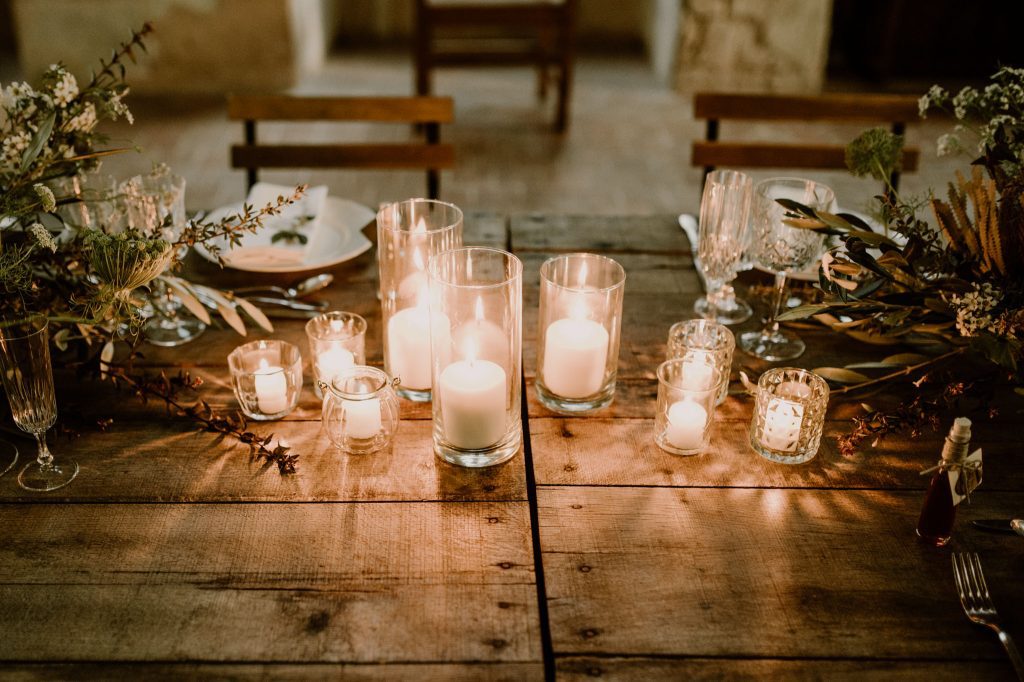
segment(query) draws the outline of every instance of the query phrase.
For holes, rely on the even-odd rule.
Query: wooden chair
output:
[[[257,180],[257,173],[259,168],[350,168],[373,169],[426,169],[428,197],[438,199],[440,170],[455,166],[453,145],[440,143],[440,125],[453,121],[453,101],[447,97],[296,97],[280,95],[259,96],[233,95],[228,98],[228,114],[230,119],[244,121],[245,144],[231,146],[231,166],[247,169],[247,183],[250,188]],[[257,144],[256,124],[260,121],[360,121],[413,124],[423,127],[425,142],[362,144]]]
[[[724,120],[804,123],[848,122],[887,125],[895,134],[903,134],[907,124],[918,119],[918,99],[912,96],[859,94],[832,94],[807,96],[696,93],[694,103],[695,118],[706,120],[705,141],[695,141],[692,146],[692,166],[704,166],[704,178],[719,165],[737,168],[780,168],[845,169],[845,145],[783,144],[757,142],[724,142],[719,140],[719,123]],[[916,171],[918,166],[919,150],[904,148],[902,166],[904,171]],[[894,172],[890,180],[892,188],[898,188],[900,172]]]
[[[416,0],[416,29],[415,42],[416,92],[422,96],[432,93],[432,71],[438,67],[530,65],[536,66],[538,73],[538,96],[546,97],[549,67],[555,67],[558,72],[558,99],[554,127],[559,133],[567,130],[573,67],[575,12],[577,0],[499,0],[476,2],[464,0]],[[512,35],[510,39],[469,37],[468,33],[493,30]]]

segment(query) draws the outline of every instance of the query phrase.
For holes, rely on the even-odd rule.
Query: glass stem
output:
[[[707,308],[704,318],[710,320],[716,320],[720,306],[725,287],[722,283],[713,280],[709,280],[706,296]]]
[[[780,271],[775,274],[775,285],[772,302],[762,335],[767,337],[776,334],[779,328],[779,324],[777,318],[781,310],[785,299],[786,281],[786,271]]]
[[[53,457],[47,446],[45,436],[45,432],[39,432],[34,434],[38,447],[37,462],[41,468],[48,468],[52,463]]]

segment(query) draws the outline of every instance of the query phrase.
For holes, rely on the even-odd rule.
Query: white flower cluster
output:
[[[54,212],[56,209],[56,199],[51,189],[43,184],[35,183],[33,188],[40,200],[41,206],[45,212]]]
[[[3,139],[2,153],[0,156],[0,166],[5,166],[16,167],[20,162],[25,151],[28,147],[31,141],[31,136],[28,131],[22,130],[10,134]]]
[[[95,106],[90,101],[84,105],[79,113],[65,122],[62,129],[67,132],[90,132],[97,123],[97,115]]]
[[[65,108],[72,102],[79,92],[77,81],[73,74],[69,73],[62,65],[56,64],[50,65],[50,72],[56,80],[53,89],[53,93],[54,103],[61,108]]]
[[[38,246],[48,249],[52,252],[56,252],[58,245],[49,231],[41,224],[37,222],[31,225],[28,230]]]
[[[975,290],[962,296],[956,295],[951,296],[949,301],[956,311],[956,326],[961,335],[969,338],[980,332],[1001,333],[1003,325],[998,317],[993,317],[992,313],[1001,301],[1002,293],[989,283],[985,283],[981,285],[974,285]]]

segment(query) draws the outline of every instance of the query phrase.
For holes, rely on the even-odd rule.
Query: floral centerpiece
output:
[[[956,121],[954,131],[938,139],[939,155],[971,150],[978,155],[966,172],[958,172],[944,194],[919,199],[903,197],[891,187],[877,199],[877,214],[885,229],[877,231],[856,216],[815,211],[794,201],[780,200],[790,211],[790,225],[833,235],[840,244],[823,256],[818,283],[825,300],[786,312],[780,319],[814,318],[861,341],[881,345],[911,343],[930,353],[900,353],[878,364],[885,374],[872,378],[850,368],[825,368],[825,377],[847,384],[836,393],[850,393],[903,377],[913,378],[918,391],[914,398],[889,411],[868,408],[839,446],[849,453],[863,441],[905,428],[913,432],[937,422],[937,410],[973,395],[985,403],[994,383],[1006,380],[1020,387],[1024,365],[1024,188],[1024,69],[1002,68],[984,89],[964,88],[955,96],[936,85],[920,101],[921,117],[936,109],[950,113]],[[869,129],[847,147],[847,163],[852,173],[886,182],[901,160],[903,138],[882,129]],[[970,137],[976,138],[976,147],[968,147]]]
[[[82,85],[61,63],[50,66],[37,86],[14,82],[0,91],[0,324],[15,324],[33,315],[45,315],[55,330],[51,337],[61,351],[75,345],[72,364],[92,369],[95,376],[124,385],[143,398],[156,397],[176,412],[197,419],[204,428],[235,436],[252,446],[256,454],[276,462],[283,472],[294,470],[295,456],[282,447],[271,447],[271,440],[247,430],[244,418],[217,416],[202,400],[190,405],[181,402],[180,392],[197,388],[201,382],[184,374],[171,379],[135,373],[132,364],[143,318],[144,293],[154,279],[179,266],[184,247],[202,244],[219,256],[217,242],[238,243],[242,234],[257,230],[265,217],[275,215],[300,196],[304,188],[259,209],[250,206],[217,222],[191,220],[171,234],[166,224],[118,225],[102,220],[83,225],[65,221],[66,209],[84,200],[81,192],[71,191],[86,174],[96,171],[104,157],[129,150],[107,147],[108,138],[96,129],[103,120],[134,119],[124,100],[130,89],[125,81],[127,61],[134,61],[152,27],[147,24],[100,64],[88,82]],[[222,316],[236,330],[242,325],[230,296],[214,292]],[[197,315],[205,314],[184,280],[173,279],[175,291]],[[236,301],[258,324],[270,328],[266,318],[246,301]],[[118,340],[128,347],[125,361],[115,364],[115,344]],[[120,190],[118,200],[130,204],[134,199]]]

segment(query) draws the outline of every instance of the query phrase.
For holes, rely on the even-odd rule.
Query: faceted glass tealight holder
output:
[[[391,443],[399,424],[399,402],[394,390],[394,381],[380,369],[366,366],[352,366],[343,370],[334,377],[331,383],[321,382],[325,398],[322,411],[322,423],[330,441],[344,452],[351,454],[369,454],[386,449]]]
[[[614,396],[620,338],[625,272],[620,264],[610,258],[592,254],[578,253],[557,256],[546,261],[539,270],[541,278],[536,392],[540,402],[550,409],[559,413],[578,414],[598,410],[610,404]]]
[[[518,452],[521,444],[522,264],[516,256],[498,249],[470,247],[441,253],[431,259],[430,270],[431,341],[433,352],[433,442],[436,455],[447,462],[469,467],[489,466],[508,460]]]
[[[228,355],[228,362],[234,392],[244,415],[256,420],[271,420],[280,418],[292,412],[298,403],[302,385],[302,359],[298,347],[290,343],[278,340],[260,340],[240,345]]]
[[[347,368],[354,366],[365,365],[365,335],[367,328],[366,320],[358,314],[340,311],[332,311],[317,316],[309,321],[305,327],[311,354],[311,362],[315,391],[318,398],[323,398],[324,394],[320,385],[321,381],[329,386],[334,378]]]
[[[462,246],[463,213],[456,205],[428,199],[410,199],[386,205],[377,213],[379,279],[382,310],[384,366],[388,374],[400,380],[398,394],[407,399],[426,402],[431,399],[432,372],[428,304],[429,297],[427,267],[432,256]]]
[[[775,368],[767,371],[759,378],[749,436],[751,448],[763,457],[779,463],[796,464],[806,462],[815,456],[819,448],[829,396],[829,389],[825,380],[810,371],[794,368]]]
[[[727,398],[732,363],[735,347],[735,336],[724,324],[704,319],[692,319],[673,324],[669,332],[667,347],[667,359],[681,358],[698,366],[695,371],[709,371],[713,367],[719,371],[721,377],[717,404],[721,404]]]
[[[672,454],[689,456],[703,452],[709,444],[721,377],[718,369],[712,366],[708,372],[682,357],[664,361],[657,370],[658,383],[657,411],[655,417],[655,441],[660,448]]]

